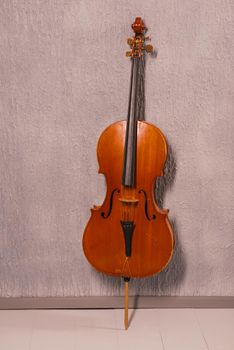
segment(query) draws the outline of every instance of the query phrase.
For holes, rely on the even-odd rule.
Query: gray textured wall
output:
[[[127,109],[130,63],[125,57],[126,38],[131,35],[130,25],[136,16],[142,16],[149,28],[148,32],[158,52],[157,58],[147,58],[146,73],[146,120],[158,125],[166,135],[170,146],[170,155],[166,170],[166,179],[160,181],[163,207],[169,208],[177,238],[176,250],[173,261],[163,273],[156,277],[133,281],[129,292],[150,295],[234,295],[234,182],[233,134],[234,130],[233,19],[233,1],[229,0],[145,0],[94,1],[90,0],[0,0],[0,94],[1,98],[0,143],[0,296],[55,296],[118,295],[122,293],[122,283],[119,279],[109,278],[93,271],[83,256],[81,242],[83,230],[90,214],[89,209],[92,205],[101,203],[105,194],[105,179],[97,173],[96,144],[101,131],[112,122],[125,118]]]

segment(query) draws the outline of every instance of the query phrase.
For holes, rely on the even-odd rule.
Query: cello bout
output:
[[[105,198],[101,206],[94,205],[91,211],[91,216],[86,226],[83,237],[83,249],[86,257],[92,266],[97,270],[113,276],[124,277],[125,285],[125,329],[128,329],[128,281],[134,277],[139,278],[153,275],[163,270],[172,258],[174,246],[174,235],[168,217],[169,209],[159,209],[154,197],[154,190],[156,178],[163,175],[163,169],[167,156],[167,145],[165,137],[159,128],[141,120],[141,111],[139,104],[141,92],[140,75],[144,54],[153,52],[153,45],[144,45],[147,39],[144,34],[146,29],[141,17],[137,17],[132,26],[135,35],[127,40],[130,50],[126,55],[131,59],[131,67],[130,88],[127,121],[119,121],[107,127],[102,133],[98,141],[97,150],[97,155],[99,166],[99,172],[105,175],[107,188]]]

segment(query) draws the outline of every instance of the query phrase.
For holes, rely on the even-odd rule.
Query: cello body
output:
[[[97,147],[97,154],[99,166],[99,172],[105,176],[107,188],[106,195],[102,205],[92,207],[91,216],[86,226],[83,237],[83,249],[86,257],[90,263],[96,270],[110,275],[124,277],[126,293],[128,296],[128,281],[132,278],[149,276],[160,272],[169,262],[172,257],[174,245],[174,237],[168,217],[168,210],[160,209],[155,200],[154,193],[156,178],[163,175],[163,169],[167,156],[167,144],[163,133],[155,126],[140,120],[142,119],[140,106],[142,102],[141,73],[144,66],[144,57],[146,52],[153,53],[153,45],[146,45],[145,41],[150,39],[145,36],[146,28],[141,18],[137,17],[132,26],[135,36],[126,40],[132,50],[126,53],[131,59],[131,70],[130,87],[127,120],[114,123],[105,129],[99,139]],[[124,325],[127,327],[127,311]]]
[[[103,205],[91,208],[91,216],[84,231],[83,240],[83,250],[90,264],[97,270],[110,275],[132,278],[133,277],[145,277],[160,272],[169,262],[172,256],[174,243],[173,233],[168,218],[168,210],[161,209],[157,206],[154,196],[155,182],[158,176],[162,176],[164,164],[167,156],[167,145],[164,135],[157,127],[143,121],[137,121],[137,129],[135,182],[134,186],[124,186],[121,180],[124,157],[126,130],[126,121],[120,121],[111,125],[104,130],[99,139],[97,147],[97,154],[99,165],[99,173],[105,174],[107,190]],[[131,222],[132,228],[128,229]]]

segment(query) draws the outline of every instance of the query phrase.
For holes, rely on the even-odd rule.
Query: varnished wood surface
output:
[[[128,295],[129,291],[128,285],[128,281],[125,281],[125,300],[124,315],[124,322],[125,328],[127,331],[129,322],[128,318],[128,315],[129,301]]]
[[[108,274],[118,276],[143,277],[160,272],[168,263],[172,257],[174,242],[172,230],[167,215],[168,211],[160,209],[154,201],[153,190],[156,178],[163,175],[163,168],[167,154],[167,147],[165,138],[159,129],[145,122],[138,122],[136,189],[126,189],[121,186],[121,182],[126,122],[122,121],[111,125],[101,134],[97,148],[97,154],[100,168],[99,172],[105,174],[107,186],[106,196],[102,205],[91,209],[91,217],[86,227],[83,238],[83,247],[85,255],[91,264],[98,270]],[[124,238],[120,220],[133,220],[135,224],[132,241],[132,257],[126,257]],[[114,189],[118,189],[113,195],[113,204],[111,212],[107,218],[103,218],[101,213],[109,213],[111,195]],[[147,219],[145,212],[145,198],[143,193],[138,191],[144,191],[147,196],[148,213],[150,220]],[[128,199],[135,203],[129,207],[123,204],[122,198]],[[155,221],[153,215],[157,216]]]

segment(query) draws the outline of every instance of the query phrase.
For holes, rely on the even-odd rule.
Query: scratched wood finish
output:
[[[125,190],[121,184],[126,122],[122,121],[113,124],[102,133],[97,146],[97,152],[100,169],[98,171],[106,176],[107,190],[105,200],[101,206],[95,206],[91,210],[91,217],[86,227],[83,238],[83,246],[85,254],[90,263],[98,270],[108,274],[118,276],[143,277],[157,273],[163,269],[171,259],[174,243],[172,230],[167,215],[169,210],[161,210],[154,201],[153,188],[156,178],[162,175],[162,171],[167,155],[167,146],[164,136],[158,128],[145,122],[138,122],[136,188]],[[126,258],[124,238],[120,221],[124,219],[123,214],[129,214],[128,219],[134,220],[135,226],[132,241],[132,255]],[[125,209],[122,201],[123,197],[136,202],[135,206]],[[145,197],[141,190],[144,190],[147,196],[147,214],[145,210]],[[102,217],[102,213],[110,213],[107,219]],[[113,196],[112,207],[110,212],[111,202],[111,196]]]

